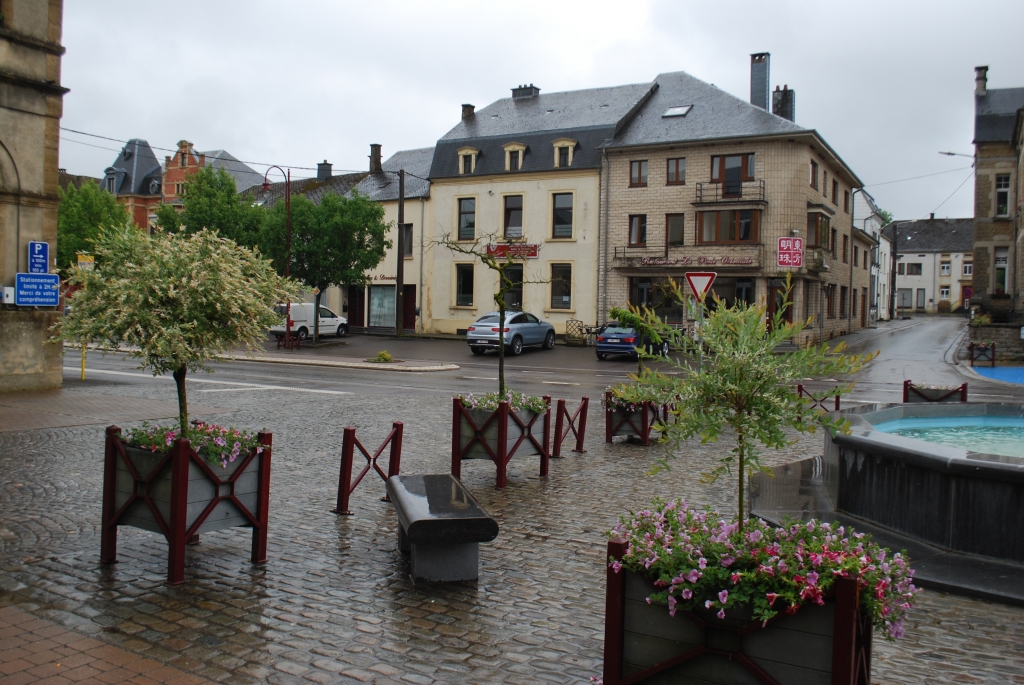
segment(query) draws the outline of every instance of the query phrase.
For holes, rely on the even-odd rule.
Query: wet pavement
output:
[[[353,494],[351,518],[332,515],[343,427],[352,424],[367,447],[382,440],[394,419],[406,422],[402,473],[447,473],[450,465],[451,392],[491,389],[490,359],[452,373],[379,375],[369,371],[321,369],[283,370],[276,365],[240,364],[190,385],[192,401],[217,410],[216,421],[239,427],[271,430],[274,436],[268,564],[248,563],[249,533],[242,528],[203,535],[201,545],[188,548],[184,586],[165,585],[167,543],[159,536],[122,527],[117,565],[99,564],[100,483],[102,474],[102,423],[0,433],[0,603],[190,675],[227,683],[373,682],[378,683],[580,683],[601,672],[604,601],[604,533],[621,514],[660,496],[684,496],[692,505],[733,506],[732,483],[702,484],[700,474],[714,466],[724,446],[688,444],[667,474],[645,475],[663,448],[604,442],[598,392],[632,366],[598,364],[585,349],[522,355],[512,370],[515,388],[569,398],[592,397],[586,453],[552,461],[550,477],[537,477],[537,458],[512,459],[507,490],[494,490],[494,467],[480,460],[463,464],[463,481],[501,526],[496,542],[480,546],[480,582],[448,585],[412,585],[407,562],[396,550],[396,521],[391,506],[380,501],[384,484],[371,473]],[[1024,609],[926,591],[901,642],[875,641],[875,682],[1024,683]],[[91,379],[82,384],[69,370],[64,395],[173,401],[172,382],[153,379],[112,357],[91,359]],[[904,351],[880,357],[889,366],[875,375],[869,366],[861,396],[894,397],[909,367],[916,382],[943,382],[918,376],[918,369],[941,368],[941,359],[898,361],[922,344],[915,341]],[[889,336],[882,349],[903,350],[901,338],[948,339],[945,321],[939,320]],[[821,453],[822,437],[816,434],[765,460],[779,464]],[[994,394],[1005,386],[978,387]],[[448,360],[433,353],[418,358]]]

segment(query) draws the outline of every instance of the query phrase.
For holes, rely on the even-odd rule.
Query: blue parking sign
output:
[[[49,272],[49,243],[40,241],[30,241],[28,248],[28,267],[29,273],[38,274],[45,274]]]
[[[56,307],[59,303],[59,278],[58,274],[17,273],[15,281],[15,305],[20,306]]]

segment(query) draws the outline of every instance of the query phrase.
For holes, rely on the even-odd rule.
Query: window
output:
[[[833,228],[831,232],[831,241],[830,246],[833,259],[837,257],[837,245],[838,241],[837,239],[838,233],[837,229]]]
[[[684,243],[684,234],[685,214],[668,214],[666,217],[666,234],[667,244],[671,246],[682,246]]]
[[[459,156],[459,173],[463,175],[471,174],[475,172],[475,166],[477,157],[479,153],[478,149],[466,146],[458,149],[456,152]]]
[[[827,215],[820,213],[809,213],[807,223],[807,245],[809,248],[818,247],[827,247],[828,243],[830,224],[830,219]]]
[[[818,188],[819,166],[817,162],[811,159],[810,166],[810,186],[816,189]]]
[[[509,152],[508,159],[508,171],[516,171],[520,169],[520,151],[514,150]]]
[[[111,194],[115,194],[115,186],[116,178],[113,176],[111,176],[106,179],[106,187],[107,191]]]
[[[838,198],[839,184],[837,180],[833,180],[832,185],[832,204],[838,204]]]
[[[525,157],[526,148],[525,144],[512,142],[504,145],[503,148],[505,152],[505,171],[517,171],[523,168]]]
[[[973,276],[973,263],[968,262],[963,264],[962,275],[965,276]]]
[[[474,279],[474,264],[456,264],[456,305],[462,307],[469,307],[473,306]]]
[[[571,309],[571,296],[572,264],[551,264],[551,309]]]
[[[553,219],[552,238],[557,239],[571,239],[573,236],[573,197],[572,193],[558,193],[553,195]]]
[[[183,152],[180,155],[179,167],[184,168],[187,166],[187,153]]]
[[[523,309],[523,265],[511,265],[506,268],[505,274],[512,283],[510,290],[505,295],[506,307],[510,309]]]
[[[523,201],[523,196],[519,195],[505,196],[504,227],[504,235],[505,239],[522,238]]]
[[[839,306],[840,310],[839,314],[840,318],[847,316],[847,306],[848,290],[847,286],[842,286],[840,289],[840,295]]]
[[[898,275],[903,275],[905,274],[905,270],[906,264],[904,263],[899,263],[898,266]]]
[[[757,241],[759,218],[760,211],[754,210],[725,210],[721,211],[702,212],[698,214],[699,229],[698,234],[700,243],[732,243],[743,242],[752,243]]]
[[[724,156],[712,156],[711,181],[723,183],[723,196],[736,196],[742,194],[742,181],[754,180],[754,153]]]
[[[182,183],[177,183],[174,185],[175,189],[175,195],[180,197],[183,193],[183,188],[184,184]]]
[[[919,276],[923,274],[922,263],[906,263],[906,275],[910,276],[915,275]]]
[[[413,229],[413,224],[405,224],[402,226],[403,232],[402,236],[403,244],[403,256],[410,259],[413,255],[413,244],[414,240]]]
[[[844,200],[843,204],[844,212],[849,213],[850,193],[849,191],[844,191]]]
[[[648,178],[648,164],[647,160],[631,161],[630,182],[630,187],[643,187],[647,186]]]
[[[853,250],[853,266],[856,267],[859,265],[859,247],[855,245]]]
[[[847,264],[848,261],[848,246],[849,238],[845,233],[842,237],[842,261]]]
[[[825,291],[827,316],[830,320],[836,318],[835,301],[835,290],[836,286],[833,284],[828,284]]]
[[[996,176],[996,216],[1004,217],[1009,215],[1009,202],[1010,180],[1010,175],[1006,174],[1001,174]]]
[[[940,289],[940,300],[950,300],[950,286],[941,286]]]
[[[462,198],[458,200],[458,240],[475,240],[475,198]]]
[[[646,245],[647,219],[646,215],[631,215],[629,218],[630,225],[629,244],[632,247],[642,246]]]
[[[823,195],[827,198],[828,194],[828,174],[827,170],[823,170],[823,174],[822,191]]]
[[[685,183],[686,158],[674,158],[667,160],[667,185],[681,184]]]
[[[951,262],[942,262],[940,265],[940,275],[947,276],[951,274]]]
[[[567,168],[572,166],[573,158],[573,152],[577,144],[576,140],[565,138],[560,138],[552,141],[554,152],[554,166],[557,168]]]
[[[663,118],[674,117],[681,117],[686,115],[692,107],[692,105],[687,105],[683,106],[677,106],[669,107],[662,116]]]
[[[1008,247],[996,247],[994,263],[995,271],[995,280],[994,285],[996,294],[1004,294],[1007,286]]]
[[[473,159],[472,155],[467,154],[462,156],[462,174],[471,174],[473,171]]]
[[[858,294],[856,288],[854,288],[851,293],[852,297],[851,312],[853,316],[857,316],[857,308],[858,300],[857,296]]]
[[[558,147],[558,168],[564,168],[569,167],[569,147]]]

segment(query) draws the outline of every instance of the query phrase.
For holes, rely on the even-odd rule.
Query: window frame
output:
[[[855,268],[859,266],[860,252],[859,246],[855,244],[853,247],[853,261],[852,266]]]
[[[629,216],[628,231],[628,247],[646,247],[647,243],[647,214],[634,214]],[[643,241],[634,240],[634,234],[638,237],[642,237]],[[637,228],[634,233],[634,222],[637,221]]]
[[[923,263],[914,263],[906,262],[906,276],[923,276]],[[916,269],[912,270],[911,267],[916,267]]]
[[[828,245],[829,231],[831,227],[831,217],[823,212],[808,212],[808,224],[810,224],[811,218],[815,216],[815,238],[812,243],[810,225],[808,225],[808,230],[806,238],[808,248],[821,248],[828,249]]]
[[[951,288],[949,285],[945,285],[939,287],[939,300],[951,300]]]
[[[405,251],[403,255],[404,259],[413,259],[414,227],[413,222],[399,225],[400,230],[406,231],[403,236],[403,247]]]
[[[844,190],[844,204],[843,209],[845,213],[849,213],[850,209],[850,190]]]
[[[822,194],[827,200],[828,196],[828,173],[827,169],[822,169]]]
[[[476,212],[477,196],[469,197],[456,197],[456,215],[457,241],[475,241]],[[472,214],[473,219],[472,234],[470,237],[463,237],[462,228],[462,217],[468,214]],[[464,212],[462,204],[465,201],[470,201],[474,204],[472,212]]]
[[[757,209],[730,209],[728,210],[710,210],[698,212],[696,230],[697,245],[750,245],[759,244],[760,234],[760,219],[761,211]],[[738,238],[734,240],[722,240],[722,215],[727,212],[732,212],[736,222],[735,228],[737,237],[739,235],[740,212],[752,212],[752,237],[747,240]],[[715,233],[716,239],[712,241],[704,241],[704,218],[705,214],[716,214]]]
[[[470,147],[461,147],[456,152],[459,158],[458,169],[459,175],[471,175],[475,173],[475,168],[479,151],[478,149]],[[468,173],[465,171],[464,164],[464,160],[467,155],[470,159],[470,169]]]
[[[502,235],[505,240],[518,240],[524,238],[525,195],[522,193],[511,193],[502,196],[503,212],[503,230]],[[518,209],[519,211],[519,236],[509,236],[509,229],[510,209],[508,204],[509,198],[519,198],[520,205]]]
[[[973,262],[964,262],[962,265],[962,276],[973,276]]]
[[[842,240],[842,263],[848,263],[849,251],[849,236],[843,233]]]
[[[549,310],[560,312],[574,312],[572,287],[573,285],[573,262],[551,262],[549,266],[549,270],[551,277],[549,292]],[[555,302],[556,292],[555,294],[556,281],[555,268],[566,268],[569,270],[568,287],[568,295],[569,299],[567,306],[556,306]],[[565,297],[564,293],[559,296]]]
[[[666,161],[666,185],[685,185],[686,167],[686,157],[678,157],[676,158],[668,158]],[[679,179],[680,173],[680,166],[682,173],[682,180]]]
[[[741,157],[741,168],[740,181],[741,183],[755,180],[756,161],[754,152],[747,153],[742,153],[723,155],[713,155],[711,158],[711,169],[710,182],[714,183],[725,184],[726,160],[730,158]],[[750,168],[752,165],[754,169]]]
[[[849,297],[849,291],[848,286],[842,285],[839,290],[839,318],[846,318],[849,305],[848,299]]]
[[[940,269],[939,276],[951,276],[951,261],[946,261],[944,262],[940,262]]]
[[[671,247],[676,247],[685,246],[685,223],[686,213],[667,213],[665,216],[665,232],[666,246]],[[671,231],[670,229],[671,221],[676,218],[681,219],[682,223],[680,229],[678,242],[671,241]]]
[[[575,193],[571,191],[556,191],[551,193],[551,227],[550,240],[573,240],[575,236]],[[560,236],[556,234],[557,227],[556,220],[558,210],[557,203],[558,196],[569,196],[572,204],[569,208],[570,217],[569,230],[569,235],[565,236]]]
[[[630,160],[630,182],[629,187],[647,187],[649,179],[649,167],[647,158],[642,160]]]
[[[503,146],[504,152],[504,167],[506,172],[516,172],[524,169],[525,163],[526,144],[512,142],[508,143]],[[515,168],[512,168],[513,153],[516,153],[516,163]]]
[[[1010,216],[1010,198],[1011,178],[1011,174],[996,174],[994,187],[995,191],[995,210],[994,217],[1007,218]],[[1000,213],[1000,196],[1004,196],[1004,211]],[[1001,181],[1005,181],[1005,187],[1000,187]]]
[[[838,199],[839,183],[837,179],[833,179],[832,186],[832,195],[831,200],[834,205],[838,205]]]
[[[820,166],[816,160],[810,159],[810,187],[817,190],[818,188]]]
[[[475,263],[471,262],[456,262],[454,265],[455,269],[454,288],[454,307],[461,308],[475,308],[475,278],[476,274]],[[468,304],[460,304],[460,298],[462,294],[460,291],[460,285],[464,282],[460,280],[460,272],[464,272],[468,269],[470,276],[470,289],[469,296],[470,300]]]
[[[569,146],[560,146],[557,148],[558,156],[557,168],[567,168],[571,166],[569,159]]]

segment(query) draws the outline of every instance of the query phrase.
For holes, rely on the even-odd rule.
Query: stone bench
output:
[[[492,541],[498,534],[498,523],[489,516],[459,480],[449,474],[439,475],[397,475],[388,479],[386,487],[399,521],[398,547],[403,554],[411,554],[411,574],[414,580],[442,582],[474,580],[478,578],[479,543]]]

